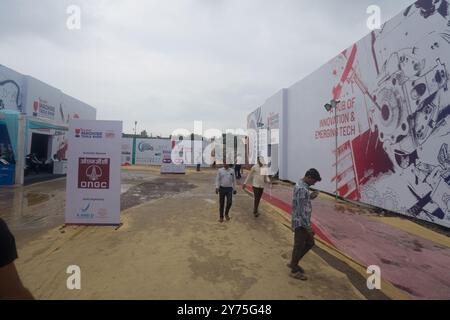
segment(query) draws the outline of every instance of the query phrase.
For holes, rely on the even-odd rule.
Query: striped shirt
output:
[[[292,229],[294,230],[299,227],[303,227],[311,230],[311,213],[312,209],[309,190],[309,186],[301,179],[295,186],[293,191],[292,208]]]

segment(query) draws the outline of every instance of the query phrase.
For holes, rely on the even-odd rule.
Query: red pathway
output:
[[[414,299],[450,299],[450,248],[399,229],[363,214],[358,214],[342,209],[342,205],[337,208],[334,200],[321,199],[317,198],[313,203],[312,221],[317,236],[335,247],[339,250],[365,266],[376,265],[380,267],[382,277],[406,292]],[[264,191],[264,199],[283,210],[290,215],[291,209],[292,187],[281,185],[273,185],[272,190],[267,186]]]

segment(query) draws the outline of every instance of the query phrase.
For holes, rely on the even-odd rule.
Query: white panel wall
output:
[[[279,143],[270,143],[273,142],[279,142],[280,139],[279,134],[279,130],[281,121],[281,112],[283,108],[284,98],[284,91],[281,90],[271,97],[259,108],[248,116],[247,121],[247,128],[256,130],[258,133],[258,141],[267,141],[267,143],[262,143],[259,145],[258,154],[264,157],[266,163],[270,164],[270,170],[271,174],[277,173],[279,169],[279,162],[281,157],[281,150],[279,147]],[[268,157],[268,148],[267,144],[272,144],[272,150],[271,157]],[[250,155],[250,162],[255,163],[257,158]],[[250,153],[255,152],[251,150]]]
[[[136,164],[142,164],[161,165],[166,156],[168,158],[172,149],[171,139],[150,139],[140,138],[136,140]]]
[[[0,65],[0,108],[10,109],[21,112],[25,112],[24,105],[24,76],[17,72],[2,65]]]
[[[448,2],[442,1],[432,8],[424,6],[424,2],[418,2],[386,23],[381,29],[372,33],[348,48],[312,74],[285,90],[281,105],[281,172],[280,177],[297,182],[309,168],[314,167],[321,173],[322,179],[317,188],[333,193],[336,189],[341,196],[450,227],[450,92],[449,88],[450,52],[450,14],[442,7]],[[249,129],[259,121],[264,123],[265,113],[276,105],[277,94],[249,116]],[[334,110],[328,114],[323,105],[332,99],[340,100],[337,110],[337,144],[336,138]]]

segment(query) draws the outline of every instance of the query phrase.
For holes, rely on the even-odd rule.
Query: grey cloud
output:
[[[382,8],[382,19],[388,19],[409,5],[411,1],[330,0],[312,1],[282,0],[278,1],[239,0],[182,0],[160,1],[130,0],[124,1],[102,0],[1,0],[0,5],[0,37],[3,41],[0,53],[0,63],[40,79],[96,107],[100,119],[123,119],[125,131],[133,131],[135,119],[139,121],[138,127],[149,132],[169,134],[177,127],[191,128],[195,119],[220,128],[235,128],[245,126],[246,115],[278,90],[294,83],[314,70],[367,33],[365,12],[368,5],[377,4]],[[67,17],[66,9],[69,4],[79,5],[82,10],[82,30],[71,32],[65,26]]]

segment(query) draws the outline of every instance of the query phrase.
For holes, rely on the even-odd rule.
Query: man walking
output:
[[[292,228],[294,231],[294,244],[291,263],[287,266],[291,268],[291,277],[301,280],[307,280],[303,268],[299,266],[299,262],[303,257],[314,245],[314,233],[311,224],[311,214],[312,208],[310,200],[315,199],[318,195],[317,191],[310,192],[309,187],[322,180],[317,169],[312,168],[306,172],[304,178],[299,181],[294,188],[293,192],[292,209]]]
[[[224,163],[224,167],[219,169],[217,173],[215,185],[216,187],[216,194],[219,194],[219,206],[220,218],[219,222],[224,222],[224,217],[225,197],[226,199],[225,217],[227,221],[230,220],[229,213],[232,203],[232,195],[236,193],[236,182],[234,170],[226,163]]]
[[[256,218],[260,215],[258,210],[260,201],[262,197],[264,190],[265,182],[270,183],[270,179],[267,174],[268,170],[264,163],[263,157],[259,156],[257,159],[257,163],[251,169],[243,185],[243,189],[244,191],[249,181],[252,181],[252,187],[254,195],[254,202],[253,213]]]

